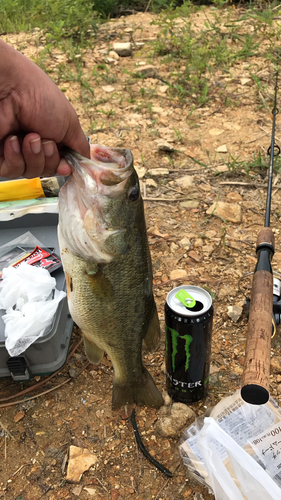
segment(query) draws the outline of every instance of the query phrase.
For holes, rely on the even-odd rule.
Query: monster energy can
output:
[[[211,348],[211,344],[213,313],[212,298],[206,290],[195,286],[182,286],[176,288],[169,292],[165,306],[166,352],[166,360],[167,390],[173,400],[185,403],[189,403],[197,401],[203,398],[206,394],[209,375]]]

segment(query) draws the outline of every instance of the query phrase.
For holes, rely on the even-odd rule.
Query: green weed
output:
[[[167,79],[173,95],[181,101],[186,100],[192,105],[201,106],[207,103],[214,92],[211,85],[212,76],[219,69],[228,72],[232,66],[242,61],[249,61],[254,56],[259,54],[261,41],[258,37],[259,29],[259,22],[256,18],[250,33],[245,29],[243,22],[248,19],[247,14],[239,17],[229,9],[222,10],[214,9],[207,15],[203,7],[201,11],[205,14],[205,25],[198,30],[191,19],[192,9],[188,3],[188,8],[185,12],[185,17],[178,18],[177,10],[165,12],[152,23],[157,24],[160,29],[157,39],[153,47],[154,55],[161,56],[161,63],[171,64],[170,77]],[[221,99],[225,106],[236,103],[221,91]],[[222,7],[226,2],[218,0],[215,6]],[[270,16],[265,17],[264,23],[270,22]]]
[[[89,4],[88,0],[1,0],[0,5],[0,33],[18,32],[22,30],[27,31],[36,27],[45,31],[49,40],[53,40],[58,41],[64,38],[71,38],[76,40],[77,42],[82,43],[84,38],[88,38],[96,33],[99,16],[92,8]]]

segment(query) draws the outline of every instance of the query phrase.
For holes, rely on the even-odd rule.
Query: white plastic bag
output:
[[[3,280],[0,284],[0,309],[6,309],[6,313],[2,318],[5,324],[5,347],[11,356],[17,356],[24,352],[29,346],[39,338],[47,334],[51,325],[59,303],[66,295],[63,291],[55,290],[56,282],[55,278],[51,277],[48,271],[44,269],[23,263],[17,268],[10,267],[3,270]]]
[[[256,461],[225,432],[213,418],[209,417],[204,419],[204,424],[199,434],[197,442],[203,456],[205,465],[208,473],[210,484],[217,500],[258,500],[280,500],[281,496],[281,490],[271,478]],[[226,467],[219,451],[220,445],[227,451],[227,456],[233,471],[231,475]],[[233,474],[236,478],[236,482],[232,479]]]
[[[232,395],[223,399],[203,416],[199,417],[193,424],[186,429],[180,443],[180,452],[184,463],[193,475],[213,492],[217,500],[281,500],[281,410],[276,402],[271,397],[265,405],[250,405],[241,398],[240,389]]]

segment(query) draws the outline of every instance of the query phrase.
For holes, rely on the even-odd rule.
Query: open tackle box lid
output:
[[[36,340],[22,355],[15,357],[10,357],[5,347],[4,323],[2,317],[6,312],[0,309],[0,377],[12,376],[14,380],[26,380],[33,376],[53,373],[63,365],[67,356],[74,324],[69,313],[66,296],[59,304],[51,326],[44,336]],[[0,203],[0,247],[29,231],[36,238],[47,248],[53,249],[54,253],[59,256],[59,247],[57,234],[58,216],[57,204],[59,198],[46,198],[46,208],[40,208],[40,200],[28,200],[27,204],[16,205],[7,209],[7,204]],[[62,267],[51,273],[56,280],[56,289],[66,291],[66,282]],[[40,213],[25,213],[29,211],[25,207],[33,203],[35,207],[30,210]],[[0,177],[0,182],[7,180]],[[39,212],[44,209],[44,213]]]

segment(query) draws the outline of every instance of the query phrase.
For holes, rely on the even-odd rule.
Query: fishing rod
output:
[[[267,402],[269,398],[269,387],[271,345],[272,325],[274,324],[273,315],[273,276],[271,264],[274,253],[274,235],[270,227],[270,219],[272,188],[274,157],[280,155],[280,148],[275,142],[275,137],[276,117],[279,111],[277,105],[278,77],[277,71],[275,85],[274,104],[272,112],[273,117],[271,143],[267,152],[270,158],[267,197],[266,206],[265,223],[258,235],[256,249],[257,261],[253,277],[246,346],[245,361],[242,384],[241,395],[245,402],[259,405]]]

